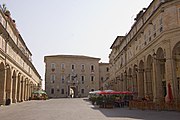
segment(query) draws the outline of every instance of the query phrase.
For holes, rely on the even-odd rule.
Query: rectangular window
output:
[[[91,82],[94,82],[94,76],[91,76]]]
[[[51,69],[55,69],[55,63],[51,63]]]
[[[63,62],[61,65],[61,69],[65,69],[65,64]]]
[[[106,71],[109,72],[109,67],[108,68],[107,66]]]
[[[71,75],[71,81],[74,81],[74,77],[75,76]]]
[[[154,33],[156,30],[156,24],[154,24],[153,27]]]
[[[75,69],[75,65],[72,65],[71,68],[73,71]]]
[[[81,66],[82,71],[83,70],[85,69],[85,65],[83,63]]]
[[[64,94],[64,89],[61,89],[61,94]]]
[[[163,21],[161,17],[159,21],[160,27],[163,23]]]
[[[81,89],[81,93],[84,94],[84,89]]]
[[[63,84],[65,80],[65,77],[63,76],[61,76],[61,80]]]
[[[53,75],[55,74],[51,75],[51,81],[55,81],[55,75]]]
[[[81,79],[83,85],[84,83],[84,76],[81,76]]]
[[[94,72],[94,65],[91,65],[91,72]]]
[[[54,94],[54,88],[51,89],[51,94]]]

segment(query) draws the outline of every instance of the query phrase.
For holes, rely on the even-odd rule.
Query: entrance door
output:
[[[71,98],[75,98],[76,96],[76,87],[75,86],[71,86],[69,89],[69,94]]]

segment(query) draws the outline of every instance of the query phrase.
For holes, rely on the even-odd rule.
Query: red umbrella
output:
[[[101,91],[97,93],[100,94],[104,94],[108,95],[107,94],[111,95],[115,94],[113,95],[118,94],[135,94],[133,92],[129,91]]]

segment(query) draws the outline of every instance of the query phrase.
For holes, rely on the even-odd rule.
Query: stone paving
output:
[[[144,110],[146,111],[138,110],[130,110],[127,108],[117,108],[109,109],[99,108],[96,106],[91,105],[91,103],[85,99],[79,98],[72,99],[68,98],[64,98],[62,99],[52,99],[44,101],[43,100],[38,101],[34,100],[35,101],[29,101],[21,103],[13,104],[9,106],[1,106],[0,109],[0,120],[180,120],[180,112],[170,111],[152,111]]]

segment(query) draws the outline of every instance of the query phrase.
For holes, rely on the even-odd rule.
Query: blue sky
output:
[[[7,7],[11,12],[12,18],[16,20],[17,27],[25,42],[28,47],[33,55],[33,63],[41,76],[44,80],[44,56],[49,55],[63,54],[84,55],[88,56],[101,58],[101,62],[108,62],[108,58],[110,51],[110,47],[114,41],[117,36],[121,35],[125,35],[130,29],[134,22],[134,19],[137,13],[143,8],[148,6],[153,0],[0,0],[0,4],[5,3]]]

